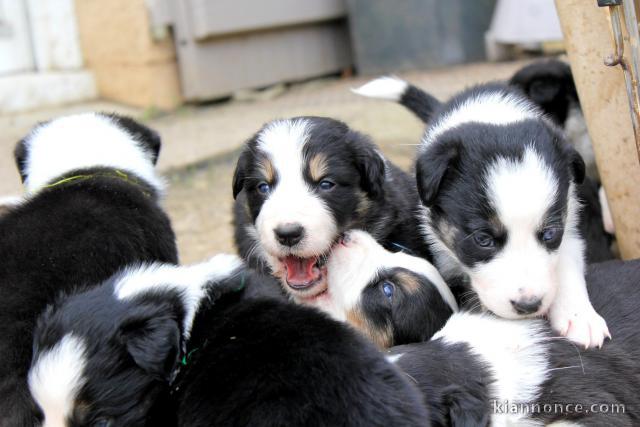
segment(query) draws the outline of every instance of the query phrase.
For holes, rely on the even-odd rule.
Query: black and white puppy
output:
[[[0,426],[33,425],[38,412],[27,390],[27,373],[32,356],[32,332],[38,316],[61,292],[68,292],[103,281],[128,263],[142,261],[178,262],[175,239],[169,220],[157,202],[164,186],[153,168],[160,146],[159,137],[151,130],[127,118],[100,114],[83,114],[58,119],[39,125],[17,145],[15,152],[17,164],[29,194],[0,217],[0,319]]]
[[[419,200],[414,181],[411,177],[387,161],[367,137],[349,128],[346,124],[329,118],[311,117],[300,117],[270,122],[248,141],[238,161],[233,180],[233,192],[235,199],[235,238],[240,254],[251,266],[265,269],[278,278],[292,297],[298,301],[309,300],[326,291],[326,257],[344,230],[360,227],[372,234],[383,246],[397,250],[404,248],[420,256],[429,257],[427,246],[416,231],[419,225],[417,210]]]
[[[640,319],[634,308],[640,303],[636,285],[640,282],[640,260],[623,263],[618,261],[591,265],[586,278],[595,308],[604,315],[619,340],[606,343],[603,349],[582,351],[563,338],[555,337],[547,323],[541,320],[508,320],[487,315],[442,310],[443,302],[453,297],[439,298],[447,293],[443,280],[421,259],[402,254],[387,253],[367,234],[358,230],[345,233],[345,242],[335,247],[329,260],[329,289],[323,303],[315,306],[335,317],[343,319],[375,341],[389,328],[395,336],[404,336],[423,343],[391,347],[387,354],[422,390],[432,426],[501,425],[535,425],[568,419],[579,420],[580,425],[635,425],[640,415],[640,400],[633,392],[640,380],[640,366],[637,362],[640,336],[635,327]],[[429,297],[414,291],[417,281],[428,284],[424,289],[433,289]],[[422,328],[430,330],[426,335],[417,338],[415,331]],[[398,322],[392,313],[401,309],[403,321]],[[350,300],[357,301],[355,310],[343,303]],[[412,310],[408,300],[413,300],[413,307],[421,306],[423,310]],[[435,324],[444,325],[438,332],[431,327]],[[350,311],[356,311],[358,316],[347,316]],[[336,282],[335,275],[345,280]],[[582,405],[579,413],[575,405]]]
[[[455,313],[443,328],[429,342],[396,347],[389,351],[389,357],[418,383],[430,405],[432,420],[440,416],[443,425],[529,425],[632,426],[640,424],[640,399],[637,392],[640,377],[640,335],[638,331],[640,295],[637,288],[640,281],[640,259],[627,262],[611,261],[588,267],[587,284],[594,306],[604,317],[617,339],[604,344],[603,348],[583,351],[564,339],[554,336],[547,323],[541,320],[522,320],[512,321],[491,316],[468,313]],[[451,396],[461,396],[454,406],[439,405],[435,403],[451,401]]]
[[[403,253],[393,253],[384,249],[368,233],[358,230],[349,230],[334,248],[328,261],[328,290],[322,297],[314,300],[311,304],[336,319],[348,323],[380,347],[428,341],[437,332],[444,327],[451,316],[458,311],[453,295],[435,268],[426,260]],[[461,350],[445,349],[435,344],[419,347],[418,357],[405,357],[400,365],[414,382],[418,384],[423,392],[424,401],[429,411],[430,425],[437,426],[462,425],[485,425],[489,417],[489,403],[481,365]],[[408,353],[402,346],[391,348],[390,360],[397,361],[396,348]],[[415,362],[415,366],[405,366],[408,360]]]
[[[102,283],[98,283],[86,291],[63,295],[47,308],[38,321],[33,340],[34,354],[28,376],[29,389],[40,411],[40,426],[118,426],[171,425],[172,411],[167,405],[169,384],[184,353],[194,318],[201,304],[212,303],[219,298],[222,288],[219,283],[238,273],[243,264],[237,256],[219,255],[206,262],[186,267],[157,263],[146,263],[128,267]]]
[[[219,425],[346,425],[351,426],[392,425],[425,426],[428,417],[419,392],[371,345],[344,326],[311,309],[272,299],[244,297],[248,288],[260,285],[237,256],[219,255],[204,263],[186,267],[152,264],[129,268],[94,289],[62,299],[44,314],[35,333],[35,354],[29,377],[30,390],[44,413],[45,425],[70,426],[118,426],[167,425],[190,426]],[[170,387],[173,393],[168,401],[165,396]]]
[[[444,325],[448,318],[458,309],[454,296],[434,266],[424,259],[404,253],[385,250],[370,234],[360,230],[351,230],[346,232],[332,251],[327,262],[328,289],[324,294],[306,303],[325,312],[335,319],[349,323],[381,348],[427,340]]]
[[[485,307],[499,316],[511,319],[547,315],[555,329],[572,340],[585,346],[601,346],[605,338],[610,336],[605,322],[590,304],[584,278],[584,242],[579,232],[579,205],[575,188],[584,178],[584,163],[575,149],[565,142],[562,132],[521,91],[503,84],[491,83],[465,90],[444,104],[435,103],[434,98],[425,94],[421,111],[432,110],[417,161],[417,185],[424,208],[422,221],[425,239],[432,245],[436,265],[447,281],[464,277]],[[382,77],[367,84],[357,91],[366,96],[392,98],[402,103],[405,92],[419,95],[420,90],[399,79]]]

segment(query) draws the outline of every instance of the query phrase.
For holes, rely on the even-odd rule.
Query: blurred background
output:
[[[158,130],[164,141],[158,166],[171,184],[165,203],[177,231],[182,261],[192,262],[219,251],[233,251],[231,228],[231,178],[237,154],[244,141],[270,119],[298,115],[325,115],[344,120],[352,127],[370,135],[388,157],[408,170],[424,126],[403,108],[393,104],[362,99],[348,91],[373,76],[390,73],[400,75],[442,99],[474,83],[507,78],[537,55],[562,55],[564,44],[553,0],[205,0],[0,0],[0,197],[18,195],[23,191],[11,157],[14,144],[37,122],[64,114],[96,110],[125,113]]]

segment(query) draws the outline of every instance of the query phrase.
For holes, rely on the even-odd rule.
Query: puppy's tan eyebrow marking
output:
[[[271,161],[266,157],[262,157],[258,162],[258,171],[264,178],[268,183],[272,183],[275,179],[275,175],[276,175],[274,167]]]
[[[309,161],[309,172],[310,176],[313,181],[318,181],[324,177],[328,170],[328,165],[326,155],[322,153],[320,153],[313,156]]]
[[[413,294],[419,291],[421,284],[417,277],[409,273],[403,272],[397,272],[395,275],[396,283],[400,285],[410,293]]]

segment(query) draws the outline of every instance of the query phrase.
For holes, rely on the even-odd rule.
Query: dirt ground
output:
[[[349,89],[368,81],[368,77],[320,79],[287,87],[277,87],[262,92],[245,94],[230,101],[197,106],[188,106],[168,114],[138,110],[103,102],[85,104],[39,112],[0,118],[0,196],[19,193],[21,189],[11,154],[14,144],[35,122],[72,112],[98,110],[116,111],[130,115],[141,120],[158,131],[164,140],[158,167],[170,183],[164,204],[172,219],[178,242],[182,263],[194,262],[221,252],[234,252],[231,221],[232,194],[231,179],[238,153],[243,143],[267,121],[276,118],[304,115],[330,116],[344,121],[353,128],[371,136],[388,158],[406,170],[411,167],[416,146],[423,131],[421,122],[402,107],[388,102],[365,99],[351,93]],[[507,78],[527,62],[520,61],[504,63],[480,63],[430,71],[403,73],[399,75],[425,89],[441,99],[445,99],[455,92],[476,83]]]

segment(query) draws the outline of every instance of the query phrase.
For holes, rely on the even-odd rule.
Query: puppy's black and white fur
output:
[[[433,111],[423,138],[416,168],[418,190],[424,207],[422,227],[426,240],[432,244],[436,265],[447,281],[466,278],[484,307],[502,317],[514,319],[547,314],[555,330],[584,346],[600,346],[609,334],[606,324],[590,304],[584,278],[584,242],[578,230],[579,206],[575,188],[584,178],[584,163],[575,149],[565,142],[562,132],[529,100],[517,89],[501,84],[493,83],[478,86],[462,92],[443,104],[433,104],[433,97],[425,95],[422,100]],[[357,91],[367,96],[393,98],[401,102],[410,84],[394,78],[380,78],[365,85]]]
[[[42,410],[30,398],[27,388],[27,373],[32,356],[32,332],[39,314],[62,292],[69,292],[104,280],[128,263],[151,260],[177,262],[175,239],[169,220],[157,202],[164,186],[153,169],[161,143],[158,136],[151,130],[129,119],[111,115],[83,114],[62,118],[38,125],[16,148],[16,162],[29,194],[0,217],[0,326],[0,426],[35,425]]]
[[[194,318],[201,304],[214,303],[226,289],[220,283],[238,273],[242,266],[240,258],[230,255],[219,255],[206,262],[186,267],[178,267],[170,264],[148,263],[130,266],[103,282],[86,291],[62,296],[43,313],[34,332],[34,354],[28,377],[29,389],[42,413],[42,425],[47,426],[117,426],[172,425],[173,412],[168,404],[169,384],[184,353]]]
[[[248,296],[259,284],[260,277],[243,268],[241,260],[237,256],[219,255],[204,263],[186,267],[157,264],[147,264],[129,268],[92,290],[65,298],[48,309],[40,321],[35,336],[35,357],[29,376],[30,390],[53,425],[83,426],[96,424],[114,426],[163,425],[193,426],[212,425],[341,425],[358,426],[381,425],[423,426],[428,418],[419,392],[370,344],[342,325],[311,309],[276,300]],[[170,399],[164,398],[171,389]]]
[[[573,145],[581,155],[586,165],[586,174],[596,182],[600,182],[593,149],[569,64],[556,59],[548,59],[533,62],[517,71],[509,80],[509,84],[520,89],[535,103],[559,126],[563,128],[568,142]]]
[[[547,323],[541,320],[506,320],[487,315],[464,313],[454,314],[445,326],[430,342],[396,347],[389,351],[389,357],[418,383],[430,405],[432,419],[440,418],[439,425],[527,425],[634,426],[640,422],[640,400],[636,391],[640,380],[640,334],[636,328],[640,319],[637,308],[640,302],[637,286],[640,281],[640,260],[626,262],[614,261],[589,266],[587,277],[588,287],[595,309],[603,315],[617,339],[604,344],[603,348],[583,351],[564,339],[554,336]],[[452,396],[459,396],[452,406],[436,402],[452,402]]]
[[[442,311],[442,301],[453,300],[443,289],[444,282],[425,260],[402,254],[386,253],[371,237],[360,231],[351,231],[345,234],[345,241],[334,249],[328,262],[330,284],[325,303],[316,306],[334,317],[343,319],[375,341],[381,320],[385,320],[395,336],[408,336],[423,343],[391,347],[387,354],[422,390],[432,426],[503,425],[539,425],[560,421],[574,421],[579,425],[636,425],[640,416],[640,401],[635,390],[640,379],[640,335],[636,327],[640,319],[636,309],[640,299],[636,288],[640,280],[640,260],[590,265],[586,279],[594,306],[605,318],[619,339],[605,343],[604,348],[583,351],[564,338],[555,336],[547,322],[540,320],[507,320],[484,314]],[[351,311],[344,301],[357,301],[358,321],[344,314]],[[429,297],[412,290],[420,277],[426,289],[433,289]],[[396,309],[402,308],[403,322],[396,321],[396,315],[388,315]],[[415,328],[431,329],[425,336],[415,337]],[[429,328],[435,321],[443,327],[438,331]],[[410,310],[409,300],[422,310]],[[588,411],[576,412],[576,403]],[[599,404],[609,405],[604,414]],[[345,280],[336,282],[334,275]]]
[[[535,61],[517,71],[510,80],[509,84],[520,89],[534,102],[558,125],[563,128],[568,143],[572,144],[580,154],[585,162],[586,168],[585,182],[577,187],[577,195],[584,207],[581,213],[581,232],[586,242],[586,258],[588,263],[599,262],[614,258],[611,248],[613,237],[613,229],[605,193],[603,187],[598,188],[600,180],[593,149],[573,79],[570,67],[567,63],[554,59]]]
[[[325,294],[306,303],[327,313],[335,319],[349,323],[381,348],[427,340],[444,325],[446,321],[458,308],[453,294],[433,265],[424,259],[404,253],[385,250],[370,234],[360,230],[348,230],[334,247],[327,262],[328,289]]]
[[[264,268],[279,279],[293,298],[300,301],[314,298],[326,290],[326,256],[343,231],[352,228],[360,228],[369,232],[385,247],[397,250],[406,249],[420,256],[429,257],[427,246],[416,231],[419,224],[417,210],[419,199],[412,178],[387,161],[368,138],[336,120],[317,117],[300,117],[270,122],[248,141],[238,161],[233,180],[233,192],[235,199],[235,239],[241,255],[252,266]]]

